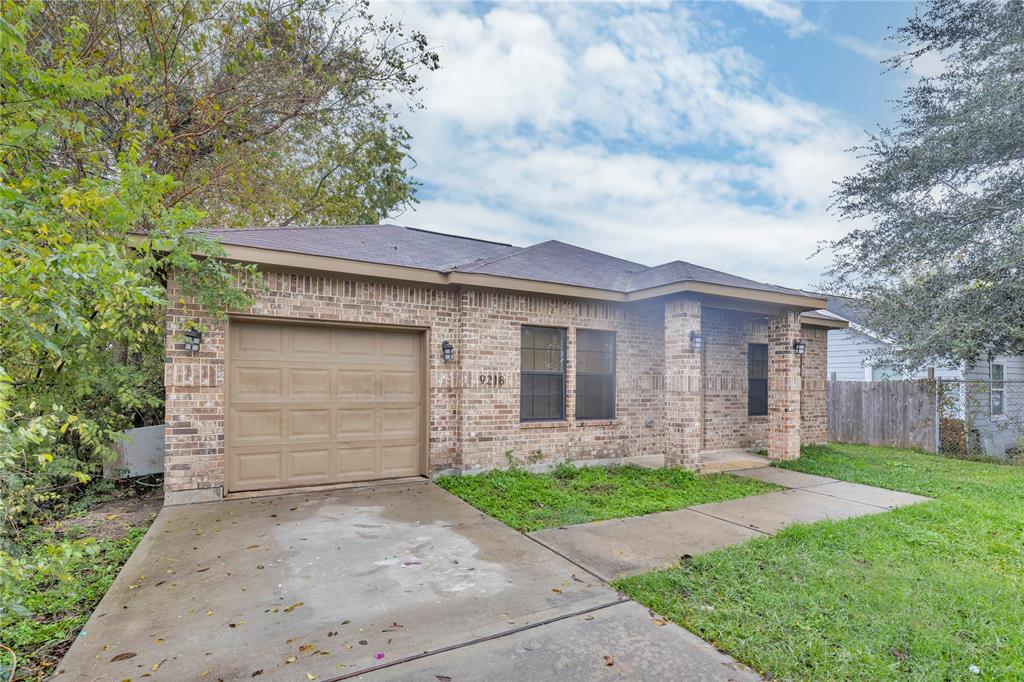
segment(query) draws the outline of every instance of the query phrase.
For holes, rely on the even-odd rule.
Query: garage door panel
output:
[[[418,364],[419,344],[419,337],[408,334],[382,334],[381,339],[381,359],[386,362],[391,361],[398,361],[404,364]]]
[[[372,443],[361,446],[353,447],[338,447],[335,451],[335,470],[339,478],[346,480],[366,480],[374,477],[376,473],[375,467],[376,455],[376,448]]]
[[[337,398],[344,400],[372,400],[377,397],[378,371],[371,369],[356,369],[342,368],[337,370]]]
[[[331,329],[326,327],[308,326],[297,326],[289,329],[291,344],[291,358],[297,360],[329,360],[332,354],[332,344],[333,338]]]
[[[337,436],[339,440],[372,439],[376,432],[376,414],[374,408],[350,408],[337,410],[338,420]]]
[[[379,445],[379,456],[380,468],[379,473],[386,476],[414,475],[418,472],[413,464],[417,461],[416,456],[419,446],[417,442]]]
[[[323,447],[307,449],[290,448],[285,454],[287,469],[286,477],[289,483],[314,484],[331,482],[332,477],[331,464],[331,447]]]
[[[330,440],[332,436],[331,409],[293,409],[288,411],[290,422],[289,434],[291,438],[304,439]]]
[[[337,359],[342,362],[353,363],[371,363],[379,360],[380,338],[381,332],[365,329],[341,329],[335,330],[334,344]]]
[[[284,392],[283,369],[279,367],[272,367],[247,365],[233,366],[230,378],[232,382],[232,398],[240,400],[276,400],[281,398]]]
[[[327,368],[298,368],[292,367],[287,369],[288,383],[288,397],[303,399],[308,398],[329,398],[331,394],[331,370]]]
[[[232,330],[232,353],[237,354],[244,354],[251,357],[264,357],[275,358],[280,356],[284,349],[284,327],[280,325],[243,325]]]
[[[232,454],[232,464],[234,479],[240,489],[254,489],[280,486],[282,481],[282,466],[283,460],[280,447],[265,449],[236,449]]]
[[[417,400],[419,391],[418,372],[414,370],[385,370],[381,372],[380,381],[381,390],[380,398],[384,400]]]
[[[232,409],[231,414],[231,430],[234,435],[234,440],[240,444],[271,441],[278,442],[285,436],[282,426],[282,415],[280,410],[254,409]]]
[[[420,474],[422,446],[422,340],[419,334],[379,330],[288,324],[233,322],[230,328],[227,443],[229,490],[256,490],[363,480]]]
[[[401,437],[415,439],[419,431],[418,406],[410,406],[408,407],[386,407],[380,408],[380,436],[387,438]]]

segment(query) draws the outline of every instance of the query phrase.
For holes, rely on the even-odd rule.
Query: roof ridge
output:
[[[410,226],[404,226],[392,225],[408,230],[424,233],[478,242],[497,245],[506,246],[514,248],[522,248],[510,243],[488,240],[479,238],[436,231],[423,228],[418,228]]]
[[[473,266],[461,271],[467,272],[471,272],[481,267],[495,263],[505,259],[525,253],[546,244],[556,240],[550,240],[542,242],[526,247],[513,247],[519,250],[510,253],[501,255],[491,259],[482,259],[466,265]],[[460,270],[460,265],[453,269]]]
[[[704,266],[690,262],[677,259],[649,268],[652,270],[659,268],[676,264],[680,264],[692,267],[738,279],[764,286],[775,287],[781,289],[785,289],[803,294],[807,293],[800,289],[793,288],[760,281],[747,277]],[[632,286],[632,277],[629,285]]]
[[[651,266],[639,263],[598,251],[567,242],[553,239],[542,243],[555,243],[560,244],[591,253],[599,255],[603,257],[612,259],[644,268],[644,271],[651,269]]]

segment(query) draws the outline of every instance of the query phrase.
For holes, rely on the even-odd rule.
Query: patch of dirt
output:
[[[163,491],[158,487],[142,495],[102,503],[82,515],[62,520],[55,524],[55,528],[62,533],[71,532],[100,540],[118,539],[127,535],[132,528],[146,524],[154,518],[163,505]]]

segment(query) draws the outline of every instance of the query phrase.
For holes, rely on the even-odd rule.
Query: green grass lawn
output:
[[[777,490],[778,486],[724,474],[702,475],[679,469],[648,469],[630,466],[578,468],[564,463],[550,474],[530,473],[520,468],[485,473],[480,475],[443,477],[436,480],[437,484],[493,517],[518,530],[531,531],[547,528],[677,509],[696,504],[737,498]]]
[[[774,536],[693,558],[680,567],[624,579],[615,584],[628,595],[695,632],[757,670],[778,679],[809,680],[929,679],[933,680],[1024,679],[1024,468],[964,461],[898,449],[838,444],[804,448],[802,459],[784,464],[785,468],[930,496],[934,501],[867,517],[792,527]]]

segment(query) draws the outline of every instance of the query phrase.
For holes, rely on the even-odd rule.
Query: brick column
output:
[[[774,461],[797,459],[800,455],[801,433],[801,359],[793,349],[794,341],[800,337],[801,326],[798,312],[785,312],[768,319],[768,352],[769,356],[768,379],[768,458]]]
[[[699,301],[685,298],[666,300],[664,320],[665,402],[666,449],[664,465],[698,470],[700,465],[699,453],[702,448],[702,371],[701,352],[692,350],[691,331],[701,332],[701,305]]]

